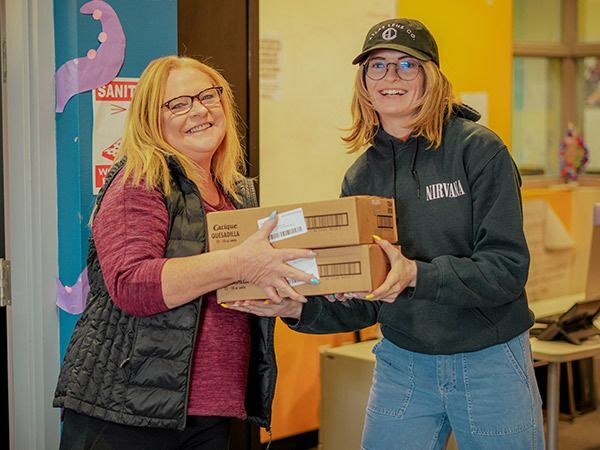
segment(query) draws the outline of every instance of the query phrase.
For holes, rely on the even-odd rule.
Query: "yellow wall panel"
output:
[[[319,366],[319,347],[327,345],[336,346],[345,343],[353,342],[353,337],[350,333],[333,335],[307,335],[296,333],[278,321],[276,328],[276,352],[279,365],[279,381],[276,387],[272,425],[273,439],[277,439],[313,430],[319,428],[320,375]],[[263,432],[263,442],[267,434]]]
[[[398,0],[398,10],[400,16],[415,18],[421,21],[428,27],[435,37],[440,50],[440,67],[452,82],[457,96],[462,92],[488,92],[489,125],[508,145],[511,141],[512,77],[512,0],[465,0],[449,2],[445,0],[429,0],[421,2]]]
[[[310,335],[294,332],[278,320],[276,325],[275,340],[275,347],[278,363],[278,381],[275,394],[273,409],[272,427],[273,439],[279,439],[314,430],[319,428],[320,385],[319,348],[323,346],[336,346],[354,342],[354,333],[343,333],[332,335]],[[379,326],[373,326],[361,331],[361,340],[375,339],[379,334]],[[265,431],[261,430],[262,443],[269,439]]]

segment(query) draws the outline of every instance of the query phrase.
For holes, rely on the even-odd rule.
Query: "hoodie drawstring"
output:
[[[396,188],[397,190],[396,184],[397,178],[396,180],[397,175],[396,164],[396,152],[394,144],[392,140],[389,140],[392,150],[393,174],[393,198],[396,204],[397,194]],[[398,211],[396,211],[396,214],[398,214]],[[397,204],[396,207],[397,209]]]
[[[416,167],[416,162],[417,156],[419,149],[419,140],[420,139],[416,138],[416,145],[415,150],[412,157],[410,170],[411,174],[416,186],[417,194],[417,198],[420,199],[420,181]],[[393,193],[394,199],[397,199],[397,188],[396,184],[397,178],[396,155],[396,151],[394,143],[391,139],[389,142],[392,149],[393,173]]]
[[[420,182],[417,170],[416,169],[416,160],[419,148],[419,140],[417,137],[416,142],[416,147],[412,158],[411,167],[411,173],[414,180],[416,184],[417,192],[417,198],[420,199]]]

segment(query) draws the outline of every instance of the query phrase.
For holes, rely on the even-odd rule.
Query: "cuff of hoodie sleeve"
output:
[[[439,290],[441,274],[438,266],[432,263],[428,263],[420,261],[416,261],[417,267],[417,283],[411,294],[409,296],[410,299],[416,298],[417,299],[425,299],[433,301],[437,301]]]
[[[320,315],[322,310],[322,300],[314,297],[309,297],[308,302],[303,304],[300,320],[285,318],[282,319],[288,327],[296,331],[300,331],[311,328],[311,326],[317,319]]]

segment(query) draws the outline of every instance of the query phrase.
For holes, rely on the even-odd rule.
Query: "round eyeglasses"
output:
[[[168,109],[174,115],[181,115],[189,112],[192,108],[194,100],[198,100],[204,107],[209,108],[214,107],[220,104],[220,98],[224,88],[220,86],[214,86],[203,90],[193,96],[180,96],[172,99],[164,103],[162,106]]]
[[[389,66],[393,65],[399,78],[405,81],[411,81],[418,76],[421,63],[414,59],[410,58],[403,59],[397,62],[386,62],[382,59],[375,58],[367,61],[364,65],[364,69],[367,76],[371,79],[377,81],[383,79],[387,74]]]

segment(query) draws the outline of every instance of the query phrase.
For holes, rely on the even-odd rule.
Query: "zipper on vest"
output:
[[[272,433],[270,427],[266,429],[268,430],[267,431],[269,436],[268,442],[266,446],[265,450],[270,450],[270,449],[272,442]]]
[[[275,320],[268,320],[271,318],[259,318],[259,320],[267,320],[267,349],[269,346],[274,350],[270,356],[275,360],[274,347],[274,336]],[[273,400],[275,392],[276,375],[269,380],[269,389],[267,401],[267,405],[272,405]],[[270,441],[272,438],[271,424],[272,414],[272,410],[266,418],[268,423],[266,430],[270,436]]]
[[[129,363],[133,355],[134,350],[136,341],[137,331],[138,321],[136,317],[135,324],[135,331],[132,330],[128,332],[128,336],[131,336],[131,347],[126,358],[119,364],[119,368],[122,368]]]
[[[202,295],[190,303],[197,303],[197,313],[192,345],[192,349],[188,365],[186,387],[184,400],[183,421],[184,428],[187,424],[187,413],[188,409],[190,388],[192,370],[192,360],[197,342],[197,338],[201,312],[202,305],[204,300],[204,295]],[[188,180],[191,184],[192,192],[199,200],[200,213],[205,233],[205,236],[208,236],[208,231],[206,221],[206,212],[200,190],[196,184]],[[205,238],[203,253],[208,253],[208,238]],[[183,177],[185,181],[188,178]]]
[[[200,319],[201,312],[201,308],[204,301],[204,294],[197,299],[190,303],[197,303],[197,312],[195,328],[192,343],[192,349],[188,365],[186,387],[184,402],[183,420],[184,428],[187,424],[187,415],[189,400],[190,387],[192,371],[192,360],[197,342],[198,331]],[[206,247],[208,241],[206,239]]]

